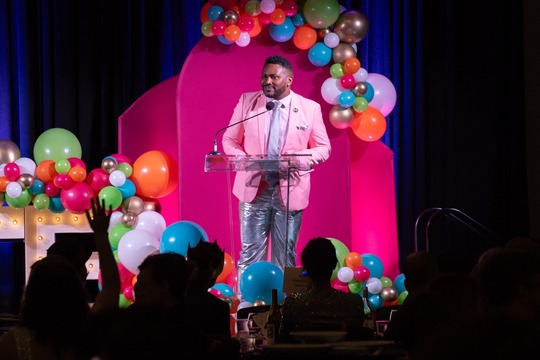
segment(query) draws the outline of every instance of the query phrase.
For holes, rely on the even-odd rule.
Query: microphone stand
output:
[[[215,133],[213,145],[213,150],[208,154],[211,155],[222,155],[222,153],[218,151],[217,138],[217,137],[220,132],[225,130],[231,127],[251,119],[255,117],[266,113],[274,109],[276,103],[272,102],[268,102],[266,105],[266,111],[259,113],[256,114],[224,127],[220,129]]]

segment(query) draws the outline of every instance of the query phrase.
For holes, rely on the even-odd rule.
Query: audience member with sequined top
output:
[[[364,317],[362,298],[358,294],[347,293],[332,287],[331,282],[331,276],[338,262],[335,248],[329,239],[318,237],[309,241],[301,253],[301,263],[310,281],[310,289],[304,292],[290,294],[284,301],[282,307],[282,321],[279,336],[281,342],[291,342],[290,331],[333,330],[347,330],[347,340],[364,340],[373,338],[373,330],[363,327]]]

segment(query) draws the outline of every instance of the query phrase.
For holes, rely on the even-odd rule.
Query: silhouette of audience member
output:
[[[282,320],[279,335],[280,342],[291,342],[290,331],[329,330],[347,330],[347,340],[372,339],[374,335],[373,330],[363,327],[364,317],[363,303],[361,296],[335,289],[331,284],[331,276],[337,265],[336,249],[328,238],[317,237],[307,243],[301,254],[301,262],[310,282],[310,287],[307,291],[291,294],[284,299],[282,306]]]
[[[205,338],[202,326],[199,322],[198,315],[189,309],[186,302],[186,296],[189,274],[186,258],[180,254],[171,252],[148,255],[139,266],[139,271],[134,288],[134,302],[128,309],[140,312],[153,312],[158,319],[163,316],[173,325],[176,336],[176,343],[179,349],[182,349],[182,358],[189,359],[203,359],[205,354]],[[134,346],[143,346],[143,344],[134,344]],[[138,316],[137,312],[134,316]]]
[[[454,331],[448,326],[440,328],[438,336],[426,338],[425,346],[419,350],[415,359],[449,359],[466,358],[511,359],[528,358],[539,351],[538,338],[540,331],[540,259],[535,253],[523,250],[505,249],[492,252],[480,262],[474,272],[475,276],[480,282],[479,290],[484,292],[485,305],[482,313],[478,316],[471,316],[461,323],[460,331]]]
[[[425,251],[420,250],[411,253],[405,257],[402,267],[402,272],[405,278],[404,283],[405,287],[408,292],[407,299],[406,297],[405,301],[412,296],[413,296],[426,290],[434,278],[438,276],[440,271],[437,257],[435,254]]]
[[[198,315],[199,321],[202,325],[204,330],[207,335],[219,335],[227,337],[231,337],[230,326],[230,308],[229,303],[218,298],[208,291],[215,283],[224,266],[224,252],[216,242],[209,242],[201,241],[193,248],[188,248],[187,257],[188,264],[191,268],[191,273],[187,291],[187,301],[192,310]]]
[[[85,282],[88,274],[86,264],[91,255],[91,252],[85,249],[80,243],[77,238],[73,236],[74,237],[58,238],[47,250],[47,255],[52,255],[54,254],[59,255],[67,259],[78,272],[84,282]]]
[[[188,306],[196,314],[206,336],[207,358],[216,359],[235,359],[240,357],[240,344],[237,339],[231,338],[230,321],[230,307],[229,303],[218,298],[208,291],[215,283],[224,266],[225,253],[216,242],[206,242],[201,240],[194,248],[189,247],[187,253],[187,261],[191,271],[186,297]]]
[[[92,202],[92,209],[86,212],[87,219],[93,231],[102,273],[102,290],[98,294],[91,308],[89,304],[86,290],[80,276],[80,272],[63,256],[51,254],[32,264],[28,280],[21,301],[21,311],[19,323],[0,337],[0,352],[2,359],[82,359],[84,351],[79,342],[91,315],[117,307],[120,288],[120,281],[117,266],[108,239],[107,232],[110,216],[102,206],[96,205]]]
[[[392,340],[402,345],[409,356],[413,358],[426,347],[430,347],[432,343],[440,341],[441,333],[462,333],[463,322],[471,318],[476,318],[482,314],[483,304],[483,295],[480,287],[477,282],[469,275],[457,272],[440,273],[430,284],[427,289],[405,302],[396,315],[391,321],[384,334],[384,340]]]

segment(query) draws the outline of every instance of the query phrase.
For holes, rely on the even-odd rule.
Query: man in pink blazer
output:
[[[330,155],[331,147],[322,116],[321,108],[319,104],[292,91],[291,87],[294,77],[291,63],[286,58],[279,56],[271,56],[266,59],[261,76],[262,91],[244,93],[240,97],[222,141],[223,149],[227,155],[273,155],[277,159],[282,154],[303,154],[308,156],[301,156],[304,170],[292,170],[287,183],[287,172],[249,171],[236,171],[233,193],[239,200],[242,249],[238,263],[238,277],[241,281],[241,275],[247,266],[258,261],[268,260],[268,237],[271,233],[272,249],[271,261],[283,269],[287,266],[296,266],[296,245],[301,224],[303,211],[309,204],[311,166],[326,161]],[[280,125],[276,129],[270,124],[273,114]],[[271,132],[279,135],[275,140],[270,138]],[[248,121],[241,121],[252,116]]]

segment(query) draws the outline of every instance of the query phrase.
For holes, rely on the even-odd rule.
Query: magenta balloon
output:
[[[374,91],[374,95],[372,99],[369,103],[369,106],[375,108],[381,112],[385,117],[390,114],[394,107],[396,103],[397,94],[394,86],[390,80],[384,76],[380,74],[374,73],[369,73],[366,80],[372,86]]]
[[[74,184],[71,188],[67,189],[62,189],[60,193],[60,200],[62,204],[66,210],[76,214],[81,214],[85,212],[85,210],[90,208],[91,204],[91,200],[94,196],[94,192],[90,186],[87,183],[82,182]]]

